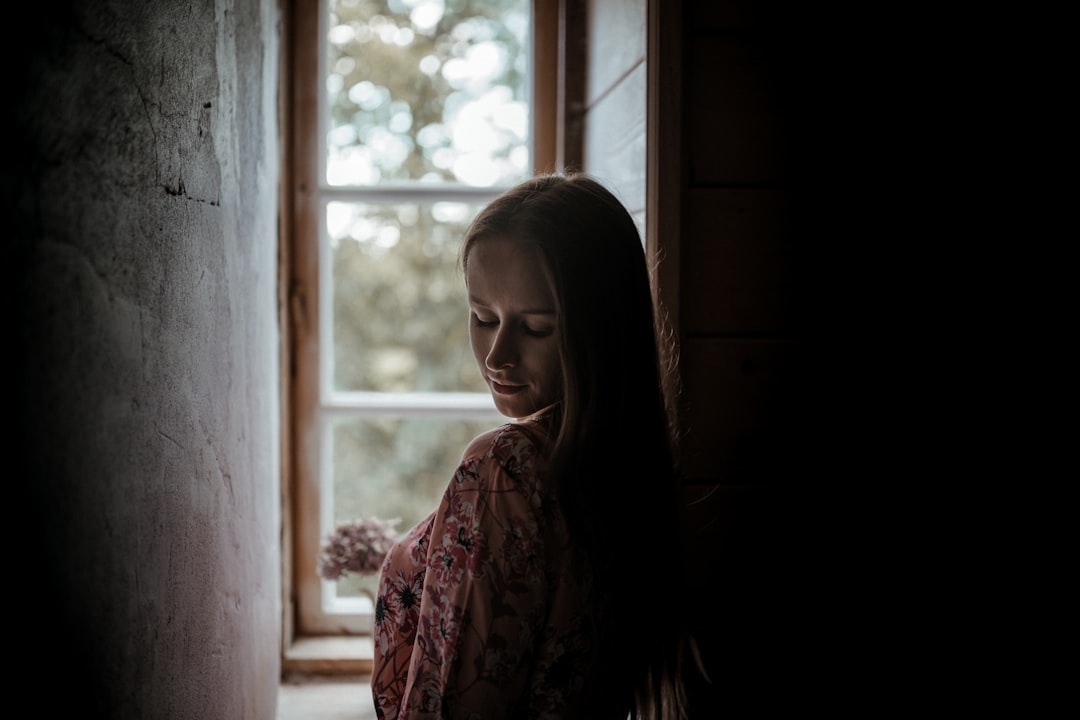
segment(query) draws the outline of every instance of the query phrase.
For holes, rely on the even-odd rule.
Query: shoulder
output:
[[[536,435],[525,430],[519,423],[509,423],[488,430],[474,437],[466,447],[462,457],[462,461],[501,457],[508,452],[526,454],[539,454],[540,449]]]
[[[483,467],[498,467],[514,478],[523,474],[534,475],[541,468],[543,461],[542,449],[538,437],[517,423],[508,423],[477,435],[467,446],[462,456],[462,466]]]
[[[503,425],[486,431],[473,438],[466,447],[462,455],[462,462],[479,459],[485,457],[489,452],[493,446],[497,437],[506,430],[511,425]]]

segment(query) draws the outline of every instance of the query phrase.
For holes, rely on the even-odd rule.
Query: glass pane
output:
[[[334,421],[332,431],[333,488],[334,524],[362,517],[401,518],[396,531],[405,532],[436,508],[461,458],[461,453],[471,439],[483,431],[508,421],[493,412],[490,419],[467,420],[435,418],[358,418]],[[337,582],[337,597],[346,597],[375,591],[377,578],[348,575]]]
[[[327,182],[331,185],[371,185],[417,181],[453,182],[474,186],[509,185],[526,178],[529,166],[528,47],[529,0],[331,0],[327,41]]]
[[[414,392],[489,392],[474,362],[468,340],[468,312],[464,282],[458,261],[459,249],[467,224],[481,207],[453,202],[388,204],[331,203],[327,206],[327,224],[331,244],[332,294],[333,389],[343,391]]]

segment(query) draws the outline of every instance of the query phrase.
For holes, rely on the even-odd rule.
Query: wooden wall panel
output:
[[[688,241],[682,256],[685,266],[682,281],[687,300],[682,317],[684,332],[689,336],[789,336],[797,331],[799,303],[796,290],[797,260],[789,225],[790,202],[784,191],[766,190],[695,188],[688,191],[685,218]]]
[[[728,485],[783,483],[791,462],[787,448],[797,441],[799,398],[804,389],[804,328],[805,248],[797,248],[782,90],[778,77],[787,52],[776,41],[774,5],[687,0],[683,3],[681,136],[679,144],[684,164],[681,226],[678,237],[681,358],[684,394],[684,467],[697,481]]]
[[[769,554],[783,537],[785,524],[790,517],[790,505],[776,493],[762,487],[709,484],[688,484],[683,487],[684,507],[684,574],[691,593],[710,596],[710,617],[700,619],[703,627],[731,621],[725,610],[746,609],[746,599],[757,593],[769,591],[767,577],[778,569],[775,564],[769,564]],[[766,561],[760,566],[756,566],[757,561]]]
[[[663,273],[664,290],[675,288],[683,391],[681,456],[686,504],[682,540],[684,568],[692,596],[708,598],[709,609],[692,620],[712,682],[692,685],[690,717],[719,717],[748,708],[761,715],[771,702],[810,695],[834,680],[822,675],[818,631],[827,632],[830,618],[821,601],[832,578],[820,571],[834,519],[830,502],[836,463],[820,464],[830,453],[851,451],[845,430],[859,418],[838,418],[829,378],[858,360],[834,350],[821,334],[827,319],[820,311],[823,263],[812,244],[830,240],[832,207],[817,204],[835,189],[821,180],[837,178],[837,170],[812,161],[830,156],[831,148],[818,142],[823,130],[851,123],[819,90],[833,80],[819,73],[820,55],[834,52],[820,32],[830,18],[815,5],[772,0],[666,0],[650,4],[650,163],[650,240],[677,262]],[[828,218],[824,233],[818,232],[817,218]]]
[[[741,33],[767,27],[776,21],[778,14],[783,11],[782,2],[775,0],[692,0],[685,3],[686,17],[686,27],[696,34]]]
[[[760,45],[746,38],[708,36],[688,38],[686,74],[686,97],[695,110],[686,114],[689,145],[692,150],[687,156],[691,185],[725,185],[758,186],[775,184],[783,176],[784,142],[776,82],[770,69],[770,58]]]
[[[683,383],[688,390],[683,397],[686,436],[683,442],[683,472],[694,480],[708,479],[736,485],[761,484],[775,480],[779,472],[795,460],[792,454],[799,452],[799,433],[807,428],[801,415],[805,410],[801,402],[801,346],[797,341],[706,338],[684,340],[682,359]]]

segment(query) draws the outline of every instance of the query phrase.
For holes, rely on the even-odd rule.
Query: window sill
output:
[[[363,675],[371,673],[374,648],[372,636],[311,636],[296,638],[284,655],[282,671],[284,676],[337,675]]]

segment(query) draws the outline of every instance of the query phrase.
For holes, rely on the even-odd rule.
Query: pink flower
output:
[[[318,560],[318,573],[323,579],[336,580],[349,573],[364,575],[371,575],[379,572],[385,556],[395,541],[394,528],[400,519],[385,520],[374,517],[369,517],[339,524],[322,546]]]

